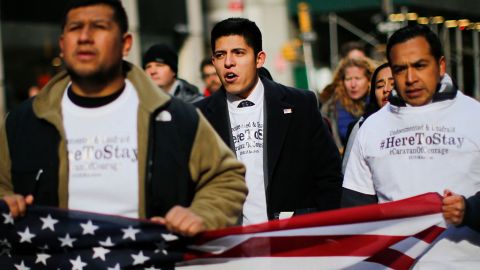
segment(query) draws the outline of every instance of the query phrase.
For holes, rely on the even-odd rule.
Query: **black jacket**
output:
[[[315,96],[312,92],[287,87],[269,80],[261,78],[265,91],[265,103],[264,112],[265,118],[264,141],[264,151],[265,159],[264,167],[266,185],[267,211],[269,219],[277,218],[280,212],[293,211],[297,214],[321,210],[334,209],[339,207],[342,179],[340,157],[338,150],[320,114]],[[195,103],[213,126],[227,145],[234,149],[229,120],[225,89],[223,88],[211,96]]]
[[[188,103],[191,103],[196,102],[202,99],[203,97],[200,93],[198,88],[195,86],[182,79],[178,78],[177,77],[178,84],[174,92],[173,96],[182,100]]]
[[[172,99],[157,112],[168,110],[177,121],[173,122],[167,122],[155,121],[155,116],[150,119],[149,137],[147,155],[147,167],[145,191],[146,207],[146,216],[164,216],[169,209],[175,205],[189,206],[193,198],[195,185],[190,176],[188,165],[192,146],[196,133],[196,128],[198,124],[198,116],[194,108],[176,99]],[[55,127],[46,121],[36,117],[32,109],[31,99],[8,116],[6,126],[9,147],[12,163],[12,179],[15,193],[26,195],[33,194],[37,204],[53,206],[58,206],[58,169],[59,163],[58,148],[60,140],[60,135]],[[38,170],[31,170],[31,168],[42,168],[41,176]],[[34,133],[35,139],[31,140]],[[37,177],[37,181],[32,181]]]
[[[125,62],[124,68],[128,81],[133,85],[139,100],[137,113],[138,173],[139,200],[138,213],[140,218],[163,215],[174,205],[188,206],[190,210],[203,218],[205,226],[210,230],[235,223],[241,210],[247,191],[243,176],[244,168],[227,146],[217,137],[213,129],[195,107],[165,94],[145,75],[144,71],[135,66]],[[62,71],[51,80],[39,95],[23,104],[8,115],[4,123],[0,124],[0,197],[14,193],[33,194],[35,199],[34,203],[68,208],[69,161],[68,156],[67,138],[62,117],[62,100],[65,90],[70,82],[70,78],[66,72]],[[90,128],[95,129],[97,124],[93,120]]]

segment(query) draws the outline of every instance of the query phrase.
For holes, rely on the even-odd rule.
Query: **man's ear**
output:
[[[64,52],[63,54],[64,48],[64,43],[63,45],[64,39],[63,35],[60,35],[58,42],[59,44],[60,51],[59,55],[62,59],[64,56]]]
[[[440,77],[443,77],[445,75],[446,71],[446,61],[444,56],[440,56],[442,57],[439,60],[439,67]]]
[[[256,58],[256,67],[257,69],[263,66],[265,62],[266,58],[266,53],[264,51],[260,51],[257,55]]]
[[[125,33],[122,38],[123,43],[122,54],[124,57],[128,56],[130,50],[133,44],[133,38],[131,34],[129,33]]]

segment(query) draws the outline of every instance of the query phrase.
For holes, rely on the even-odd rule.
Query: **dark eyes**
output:
[[[68,31],[75,31],[83,29],[86,25],[84,24],[70,24],[72,25],[68,25],[67,28]],[[92,28],[97,29],[108,29],[109,27],[110,26],[106,23],[95,23],[91,25]]]
[[[221,52],[217,53],[214,53],[213,57],[216,59],[220,59],[224,57],[225,55],[225,53]]]

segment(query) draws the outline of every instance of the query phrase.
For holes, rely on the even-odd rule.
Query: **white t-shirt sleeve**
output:
[[[365,129],[359,129],[351,150],[345,173],[344,177],[343,186],[345,188],[362,193],[372,195],[376,194],[373,182],[372,172],[371,174],[370,168],[367,163],[366,156],[364,152],[364,145],[366,141],[364,140],[365,134]]]

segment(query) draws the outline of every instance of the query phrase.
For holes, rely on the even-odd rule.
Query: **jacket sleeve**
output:
[[[480,192],[477,192],[476,194],[472,196],[465,200],[466,209],[465,210],[464,219],[462,225],[465,225],[479,232],[480,232]]]
[[[312,98],[310,99],[311,115],[311,119],[314,129],[311,143],[312,147],[312,152],[311,153],[315,166],[313,169],[313,173],[316,184],[316,202],[318,210],[326,210],[340,208],[341,188],[342,183],[341,164],[341,160],[339,152],[334,141],[323,120],[320,112],[312,93]]]
[[[196,187],[195,194],[190,209],[204,219],[207,229],[215,229],[235,224],[240,216],[247,193],[247,189],[244,178],[245,168],[243,164],[236,159],[233,153],[224,143],[201,113],[199,113],[199,124],[192,149],[189,166],[192,178],[196,183]]]
[[[372,204],[377,204],[378,202],[376,195],[370,195],[359,192],[345,188],[343,188],[341,202],[341,207],[344,208],[358,206]]]
[[[4,121],[0,128],[0,198],[2,198],[6,195],[13,194],[13,187],[11,181],[11,172],[10,174],[11,163],[7,138],[6,129],[6,121]]]

